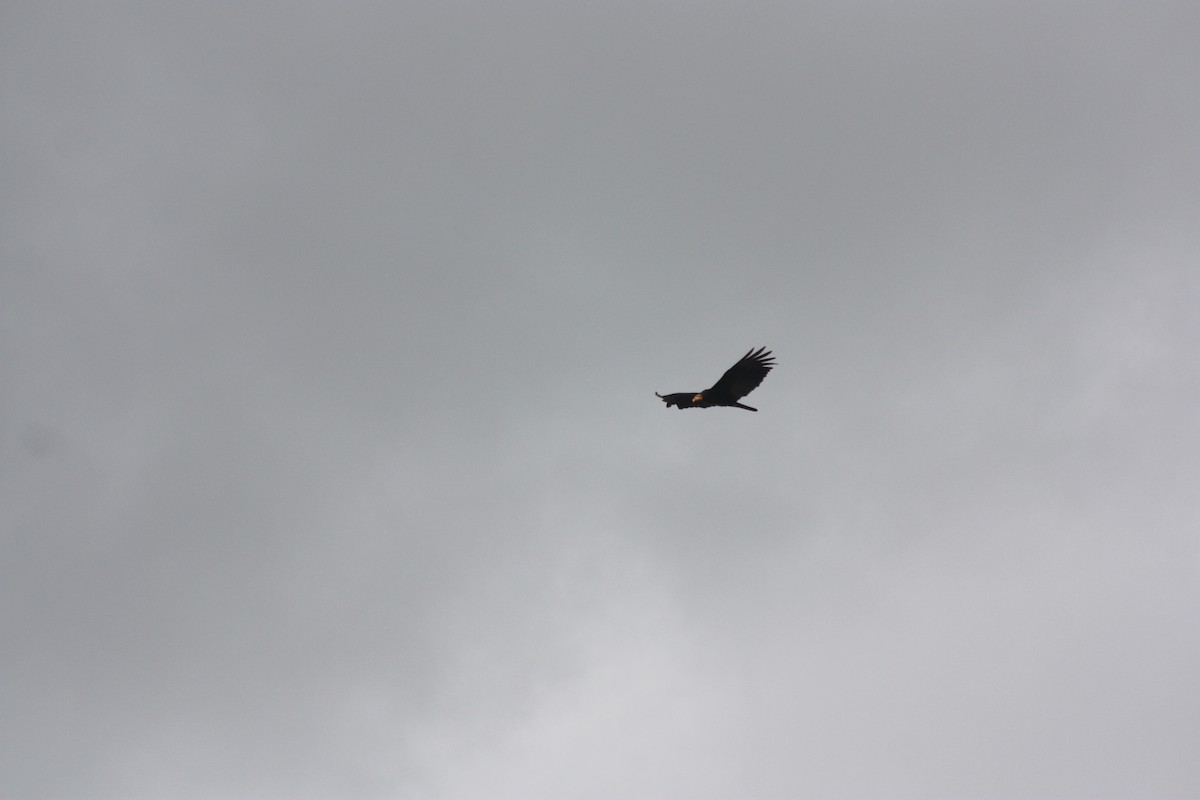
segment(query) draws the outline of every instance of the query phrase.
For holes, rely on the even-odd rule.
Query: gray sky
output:
[[[1196,3],[241,3],[13,3],[0,14],[0,796],[15,798],[884,798],[1194,798],[1200,791],[1200,15]],[[762,410],[667,411],[652,393],[705,389],[748,348],[771,347],[780,364],[748,401]]]

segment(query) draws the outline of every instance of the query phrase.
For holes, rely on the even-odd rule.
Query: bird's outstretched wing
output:
[[[752,350],[725,372],[721,379],[702,394],[715,401],[737,401],[758,387],[775,364],[773,356],[764,347],[757,350]]]

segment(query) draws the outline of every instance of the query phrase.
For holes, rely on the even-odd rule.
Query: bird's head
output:
[[[704,398],[703,393],[696,393],[692,399],[692,402],[695,403],[703,402]]]

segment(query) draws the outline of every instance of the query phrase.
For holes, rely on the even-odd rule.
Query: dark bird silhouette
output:
[[[698,393],[686,392],[663,395],[655,393],[668,407],[675,406],[679,408],[705,408],[715,406],[730,406],[752,411],[758,410],[737,401],[758,387],[769,371],[775,366],[774,357],[764,348],[760,348],[756,351],[752,349],[734,365],[710,388]]]

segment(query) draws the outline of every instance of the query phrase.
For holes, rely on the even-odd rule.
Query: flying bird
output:
[[[725,373],[712,387],[698,393],[686,392],[663,395],[656,393],[664,402],[668,408],[672,406],[680,408],[705,408],[715,406],[730,406],[752,411],[758,410],[737,401],[758,387],[769,371],[775,366],[774,357],[764,347],[757,350],[751,350],[729,369]]]

